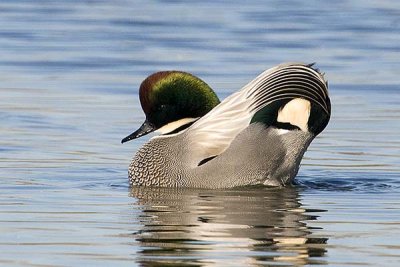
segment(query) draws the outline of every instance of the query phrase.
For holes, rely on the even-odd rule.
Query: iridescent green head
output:
[[[146,116],[146,120],[138,130],[122,140],[123,143],[169,125],[174,125],[168,128],[172,129],[182,126],[186,123],[203,116],[216,106],[220,102],[214,91],[203,81],[195,76],[185,72],[175,71],[165,71],[155,73],[146,78],[142,83],[139,90],[140,103]]]

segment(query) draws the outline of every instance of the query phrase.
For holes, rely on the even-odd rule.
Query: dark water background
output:
[[[400,1],[197,1],[65,1],[1,0],[0,8],[0,265],[5,266],[246,266],[274,265],[400,266]],[[146,75],[159,70],[176,69],[191,72],[208,82],[222,99],[237,90],[263,70],[285,61],[316,62],[329,80],[333,111],[330,125],[312,144],[303,161],[296,187],[283,189],[249,188],[230,190],[158,189],[142,188],[130,190],[127,185],[127,169],[131,156],[149,138],[142,138],[121,146],[120,140],[140,125],[143,117],[138,101],[137,88]]]

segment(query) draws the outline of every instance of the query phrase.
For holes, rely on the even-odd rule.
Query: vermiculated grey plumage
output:
[[[299,130],[280,135],[278,129],[271,127],[266,127],[260,123],[254,123],[240,133],[228,149],[220,155],[200,166],[192,160],[190,147],[185,148],[183,145],[188,137],[183,133],[179,136],[167,137],[160,139],[152,139],[139,150],[133,159],[129,169],[130,184],[135,185],[181,187],[226,188],[231,187],[262,184],[269,185],[283,185],[294,178],[297,173],[301,159],[313,137],[310,133],[303,132]]]

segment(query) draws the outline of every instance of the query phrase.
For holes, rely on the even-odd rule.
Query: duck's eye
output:
[[[163,104],[158,107],[158,111],[164,111],[166,109],[167,105]]]

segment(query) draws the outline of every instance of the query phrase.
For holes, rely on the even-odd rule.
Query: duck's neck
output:
[[[156,131],[157,132],[163,135],[168,134],[170,134],[178,132],[190,126],[193,122],[197,120],[199,118],[184,118],[176,121],[171,122],[163,126]]]

